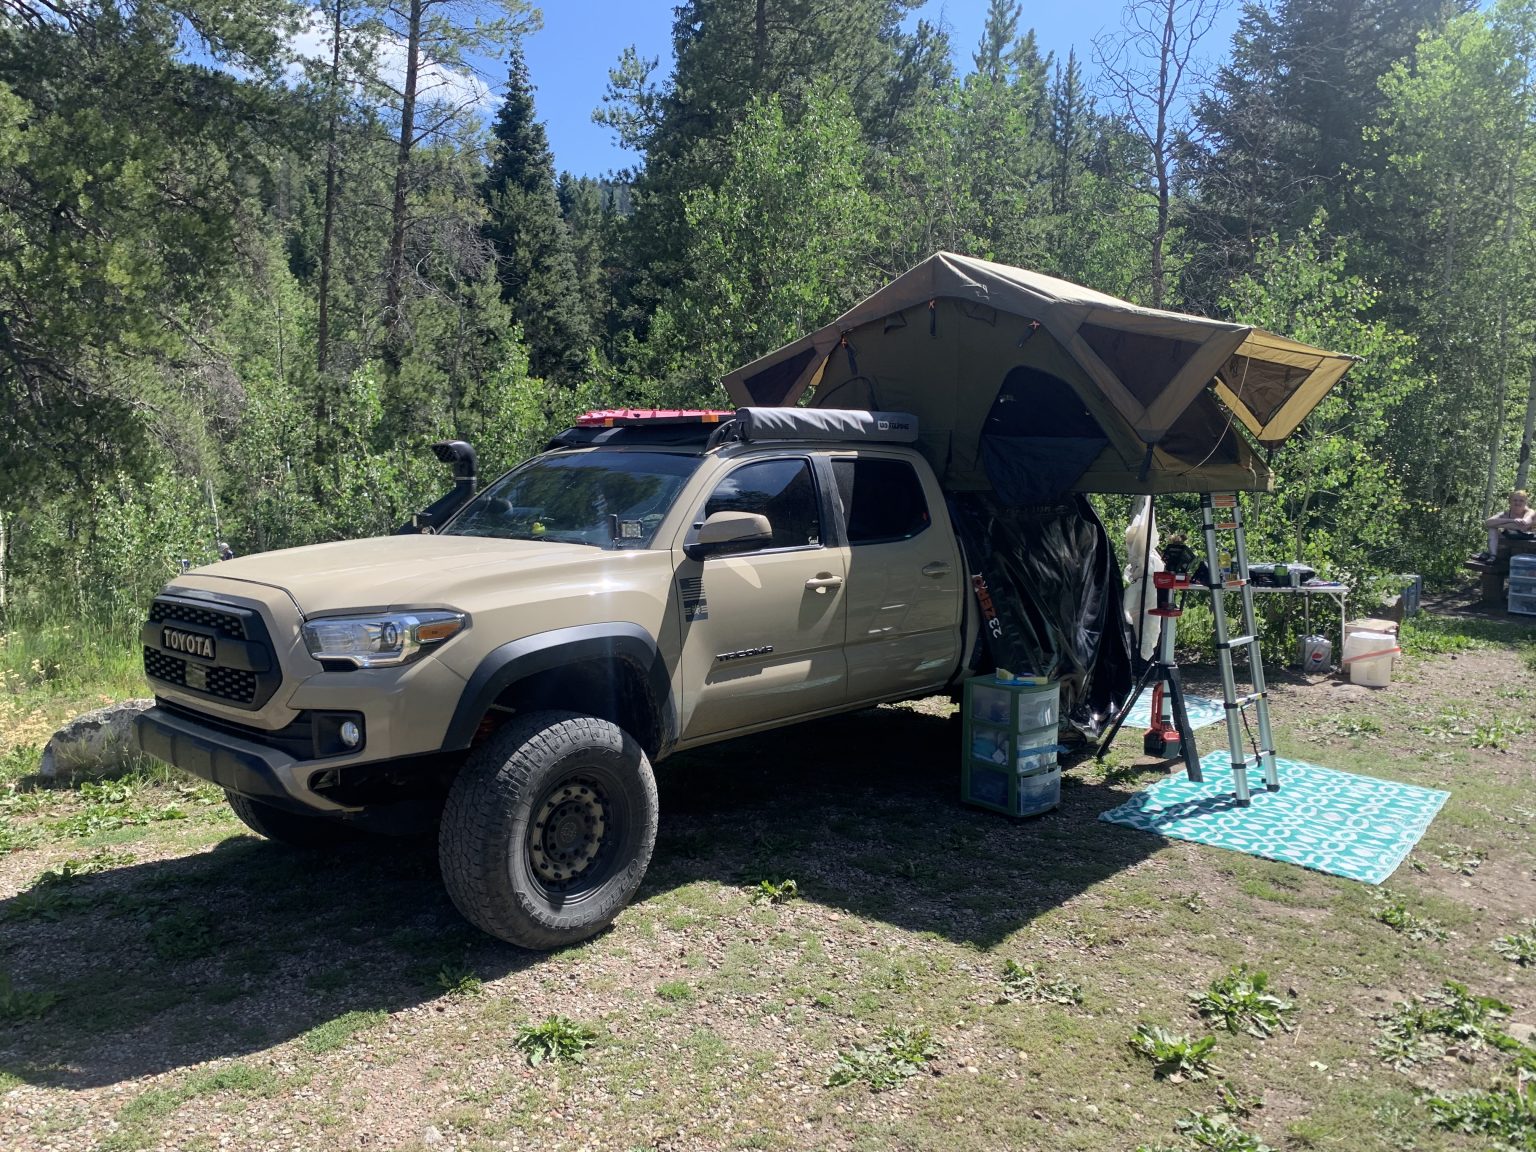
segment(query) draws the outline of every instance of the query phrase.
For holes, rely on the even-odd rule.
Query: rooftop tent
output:
[[[910,412],[918,417],[918,444],[947,490],[952,517],[976,575],[984,579],[1000,625],[986,640],[995,665],[1052,675],[1062,684],[1063,713],[1092,733],[1132,687],[1130,637],[1121,608],[1121,579],[1112,544],[1082,492],[1144,493],[1266,490],[1273,482],[1249,439],[1266,448],[1282,443],[1343,375],[1352,360],[1246,326],[1141,307],[1055,278],[941,252],[906,273],[827,326],[725,376],[725,386],[736,405],[774,407],[808,402],[812,407]]]
[[[1238,324],[1145,308],[1053,277],[948,253],[937,253],[859,304],[831,324],[727,375],[724,385],[737,405],[791,405],[809,393],[811,406],[908,411],[920,417],[920,447],[950,491],[994,491],[1007,504],[1023,504],[1079,492],[1182,492],[1268,489],[1272,480],[1233,418],[1263,447],[1282,443],[1347,370],[1352,359]]]

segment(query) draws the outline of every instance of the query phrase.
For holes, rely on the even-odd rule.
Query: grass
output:
[[[1536,904],[1527,780],[1536,764],[1536,735],[1504,723],[1501,749],[1472,747],[1500,713],[1532,729],[1523,648],[1492,635],[1466,638],[1457,661],[1419,654],[1404,662],[1414,681],[1372,694],[1366,720],[1323,686],[1272,682],[1278,742],[1330,767],[1450,789],[1452,796],[1385,901],[1448,933],[1443,941],[1377,919],[1374,890],[1299,869],[1133,833],[1096,817],[1165,770],[1140,756],[1138,732],[1118,739],[1107,765],[1071,764],[1059,811],[1018,824],[960,807],[954,798],[952,726],[920,709],[889,708],[682,754],[657,767],[663,826],[638,900],[600,938],[547,957],[503,947],[465,926],[442,891],[431,851],[405,841],[361,842],[315,860],[245,836],[216,796],[173,773],[134,773],[120,785],[40,787],[28,778],[46,731],[13,734],[7,723],[97,703],[66,666],[0,704],[0,891],[0,965],[27,1010],[0,1023],[0,1093],[8,1092],[7,1145],[248,1151],[269,1145],[345,1146],[384,1131],[421,1150],[430,1124],[448,1146],[818,1148],[1066,1152],[1118,1148],[1489,1152],[1523,1061],[1536,1068],[1536,1050],[1512,1048],[1495,994],[1523,1021],[1536,1009],[1528,971],[1491,944],[1536,931],[1512,919]],[[597,1033],[580,1063],[547,1054],[536,1071],[514,1038],[554,1017]],[[1375,1011],[1424,1052],[1401,1071],[1373,1053]],[[1163,1025],[1172,1061],[1167,1079],[1126,1039],[1139,1020]],[[1253,1036],[1243,1009],[1265,995],[1301,1006]],[[787,908],[755,900],[761,878],[799,881]],[[1192,669],[1190,690],[1213,696],[1209,669]],[[1197,1029],[1191,991],[1217,1008]],[[1223,743],[1216,727],[1199,733],[1203,752]]]
[[[301,1045],[306,1052],[317,1055],[337,1050],[345,1047],[361,1034],[382,1024],[388,1019],[388,1013],[378,1010],[354,1010],[308,1030],[301,1036]]]

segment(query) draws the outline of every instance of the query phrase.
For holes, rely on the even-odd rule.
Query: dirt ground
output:
[[[1017,823],[958,803],[957,727],[944,700],[884,708],[679,756],[658,768],[663,824],[651,870],[637,899],[599,939],[555,955],[522,954],[466,927],[444,897],[428,845],[374,840],[310,855],[247,835],[214,790],[166,773],[83,787],[39,790],[17,770],[0,783],[0,1147],[8,1149],[1028,1149],[1488,1149],[1497,1137],[1437,1126],[1432,1098],[1509,1088],[1536,1020],[1536,967],[1513,963],[1493,947],[1536,916],[1536,629],[1445,603],[1413,629],[1393,686],[1379,691],[1287,672],[1271,674],[1278,742],[1286,756],[1448,790],[1452,796],[1411,858],[1380,888],[1106,824],[1096,818],[1168,770],[1139,754],[1139,732],[1125,732],[1105,760],[1072,753],[1058,811]],[[1226,1031],[1195,1013],[1190,997],[1240,964],[1269,973],[1274,992],[1294,1004],[1294,1028],[1265,1038]],[[1394,1003],[1433,994],[1449,980],[1508,1004],[1456,1039],[1431,1037],[1406,1060],[1381,1046]],[[891,1040],[889,1029],[928,1030],[927,1052],[882,1092],[861,1081],[829,1087],[840,1059]],[[1161,1078],[1129,1042],[1138,1023],[1217,1041],[1207,1078]],[[516,1037],[554,1015],[592,1030],[583,1059],[530,1064]],[[1081,992],[1033,1003],[1003,978],[1009,961]],[[759,883],[793,879],[798,896],[766,903]],[[1187,670],[1190,690],[1217,696],[1210,667]],[[1203,751],[1221,746],[1220,726],[1199,733]],[[1509,1129],[1536,1148],[1536,1129]]]

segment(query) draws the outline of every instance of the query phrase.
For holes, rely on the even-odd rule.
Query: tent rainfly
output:
[[[907,411],[919,416],[919,446],[951,491],[994,491],[1008,504],[1027,504],[1056,499],[1068,491],[1145,493],[1268,490],[1273,478],[1235,422],[1266,449],[1283,443],[1347,371],[1353,359],[1244,325],[1146,308],[1056,278],[941,251],[894,280],[829,325],[728,374],[723,383],[738,406],[794,406],[809,392],[812,407]]]

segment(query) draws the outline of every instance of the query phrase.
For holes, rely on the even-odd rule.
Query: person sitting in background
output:
[[[1536,511],[1530,506],[1528,493],[1523,490],[1516,490],[1510,493],[1508,509],[1484,521],[1488,532],[1488,549],[1475,558],[1480,561],[1491,562],[1498,556],[1501,533],[1519,533],[1520,538],[1531,539],[1536,531]]]

